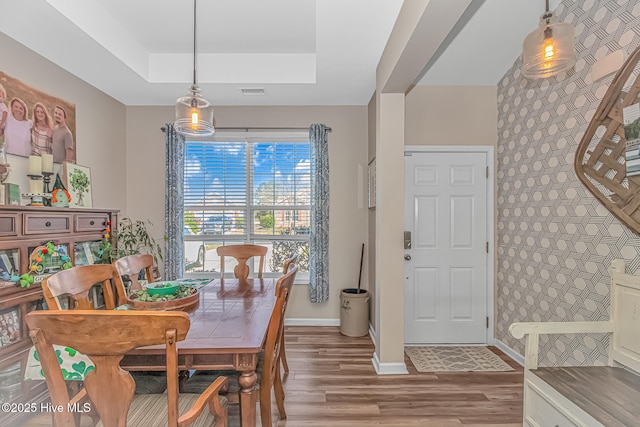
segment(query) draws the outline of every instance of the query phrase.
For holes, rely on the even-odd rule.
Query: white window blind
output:
[[[185,215],[185,272],[193,275],[219,270],[219,259],[214,248],[223,244],[250,243],[264,245],[269,248],[265,265],[265,272],[281,272],[283,262],[294,252],[298,252],[301,272],[308,271],[310,204],[310,145],[307,137],[248,136],[243,142],[217,135],[215,141],[186,141],[185,153],[184,207]],[[225,269],[232,272],[233,267]]]

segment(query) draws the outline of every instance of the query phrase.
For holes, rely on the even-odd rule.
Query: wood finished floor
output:
[[[495,347],[489,347],[516,370],[508,372],[418,373],[405,355],[409,375],[377,375],[371,363],[374,347],[369,337],[355,338],[342,336],[337,327],[286,327],[286,346],[290,372],[284,380],[287,420],[279,420],[274,402],[273,425],[280,427],[314,426],[318,427],[387,426],[459,427],[522,426],[522,402],[523,368]],[[237,407],[230,408],[230,427],[239,426]],[[30,427],[50,426],[50,420],[39,418],[26,425]]]
[[[497,349],[491,348],[516,370],[508,372],[436,373],[418,373],[405,354],[405,360],[410,374],[377,376],[371,362],[374,347],[369,337],[355,338],[342,336],[337,327],[286,327],[286,349],[291,371],[285,381],[285,407],[288,417],[286,421],[278,421],[277,426],[367,426],[371,425],[390,426],[522,426],[522,393],[523,371],[521,367]]]

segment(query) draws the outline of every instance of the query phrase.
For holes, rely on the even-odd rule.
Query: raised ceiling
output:
[[[363,105],[368,103],[375,88],[375,70],[403,1],[399,0],[199,0],[197,18],[198,81],[205,97],[215,105]],[[185,94],[192,77],[193,55],[193,2],[189,0],[26,0],[7,3],[3,8],[0,31],[123,103],[127,105],[172,105],[176,98]],[[495,85],[520,53],[522,38],[535,27],[544,7],[544,2],[535,0],[474,0],[474,12],[455,28],[421,77],[419,84],[474,84]],[[264,89],[264,95],[243,95],[241,89]]]

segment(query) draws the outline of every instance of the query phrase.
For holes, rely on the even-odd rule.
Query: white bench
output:
[[[607,321],[589,322],[533,322],[512,324],[509,329],[515,338],[525,338],[524,403],[523,425],[544,427],[585,426],[640,426],[640,346],[640,276],[624,274],[624,263],[616,259],[610,269],[612,277],[611,319]],[[571,334],[575,333],[610,333],[609,366],[553,367],[538,368],[538,347],[540,334]]]

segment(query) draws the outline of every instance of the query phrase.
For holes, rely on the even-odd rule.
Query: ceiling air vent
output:
[[[240,90],[244,96],[264,96],[265,92],[264,88],[241,88]]]

